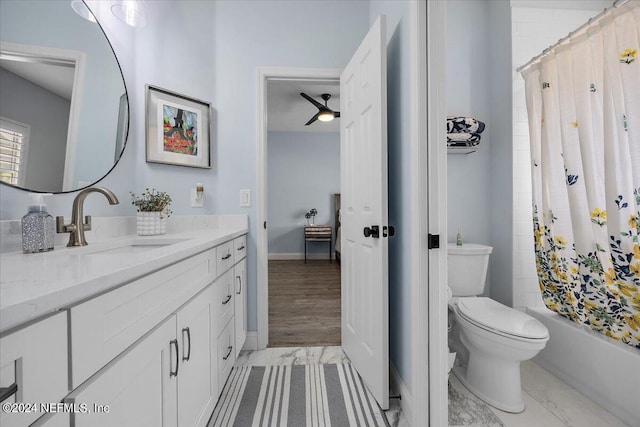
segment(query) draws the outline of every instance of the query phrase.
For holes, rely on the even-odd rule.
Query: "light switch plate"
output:
[[[242,189],[244,190],[240,190],[240,207],[250,207],[251,205],[251,190],[247,189]]]

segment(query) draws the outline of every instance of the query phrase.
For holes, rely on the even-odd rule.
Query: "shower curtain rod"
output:
[[[554,44],[544,49],[542,53],[534,57],[525,64],[516,69],[517,72],[521,72],[540,60],[554,49],[574,36],[578,33],[586,29],[600,20],[604,17],[611,11],[621,6],[631,0],[615,0],[611,6],[606,8],[596,16],[591,18],[584,24],[564,37],[560,39]]]

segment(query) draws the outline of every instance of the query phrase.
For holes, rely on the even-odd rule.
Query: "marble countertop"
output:
[[[235,224],[231,226],[171,233],[159,236],[126,236],[109,239],[77,248],[57,248],[49,253],[25,254],[18,252],[0,254],[0,334],[53,312],[67,308],[73,305],[211,248],[248,232],[247,225]]]

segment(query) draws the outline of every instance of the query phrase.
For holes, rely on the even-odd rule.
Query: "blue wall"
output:
[[[493,142],[493,123],[489,122],[492,107],[489,81],[492,61],[489,39],[489,11],[486,1],[449,0],[446,4],[446,100],[447,114],[453,116],[471,116],[486,123],[486,129],[482,134],[479,149],[471,154],[448,154],[447,163],[448,206],[447,210],[448,228],[448,242],[455,242],[457,232],[462,230],[464,241],[489,244],[491,203],[490,194],[490,177],[491,149]],[[509,121],[510,117],[505,117],[504,121]]]
[[[512,305],[513,262],[511,256],[513,229],[512,154],[513,148],[511,128],[512,124],[511,101],[512,92],[510,4],[501,0],[480,0],[472,2],[464,0],[449,0],[447,4],[446,69],[447,115],[469,115],[487,123],[478,151],[468,155],[448,154],[447,187],[448,204],[447,213],[449,242],[455,241],[456,233],[462,229],[465,242],[481,243],[493,246],[494,250],[491,256],[488,277],[484,293],[505,304]]]
[[[334,194],[340,192],[340,134],[323,132],[268,132],[268,191],[269,253],[282,253],[297,254],[304,253],[304,235],[303,226],[307,223],[304,214],[312,208],[316,208],[318,212],[314,224],[334,226]],[[327,243],[308,244],[308,253],[328,253]]]

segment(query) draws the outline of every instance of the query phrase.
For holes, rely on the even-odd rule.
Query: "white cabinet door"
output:
[[[211,285],[177,312],[177,336],[180,343],[180,366],[178,376],[178,426],[183,427],[202,426],[206,425],[216,403],[218,394],[217,369],[215,354],[217,328],[215,324],[214,289]]]
[[[66,312],[62,312],[0,338],[0,388],[7,396],[2,403],[33,404],[59,402],[68,392],[67,329]],[[17,427],[30,425],[43,414],[41,407],[33,411],[19,411],[17,406],[0,410],[0,425]]]
[[[246,259],[244,259],[234,266],[235,291],[234,300],[235,347],[235,353],[236,359],[245,342],[247,334],[247,301],[246,278]]]
[[[133,346],[104,367],[67,397],[64,402],[86,405],[91,413],[72,413],[72,425],[76,427],[111,427],[115,426],[160,427],[177,426],[177,380],[179,373],[179,361],[180,353],[179,342],[176,338],[176,317],[172,316]]]

